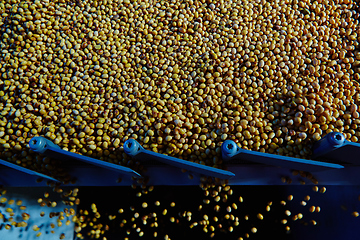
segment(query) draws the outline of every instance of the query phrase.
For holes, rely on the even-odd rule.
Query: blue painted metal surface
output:
[[[0,159],[0,165],[7,168],[6,169],[8,172],[9,170],[9,169],[16,170],[15,177],[16,175],[18,179],[19,178],[19,174],[24,175],[24,174],[28,175],[32,175],[37,177],[38,179],[39,177],[54,181],[59,182],[58,180],[43,174],[26,168],[20,166]],[[3,176],[1,174],[0,178],[2,182],[7,180],[3,179],[2,180]],[[25,177],[26,179],[26,176],[22,176]],[[10,170],[12,172],[14,171],[12,171]]]
[[[203,174],[207,176],[210,176],[222,179],[229,179],[235,176],[235,174],[229,171],[224,170],[215,168],[184,160],[146,150],[134,139],[128,139],[124,144],[124,149],[125,153],[137,159],[142,160],[150,160],[148,159],[159,161],[166,164],[191,171],[192,172]]]
[[[356,166],[357,155],[353,152],[359,150],[359,145],[344,140],[341,136],[328,135],[314,146],[314,155],[319,161],[308,160],[288,157],[272,154],[263,153],[241,149],[233,141],[225,141],[221,148],[227,171],[175,158],[146,150],[135,140],[128,140],[123,147],[125,152],[131,156],[142,161],[151,185],[198,185],[202,174],[223,179],[229,179],[229,185],[283,185],[280,179],[286,175],[294,180],[292,184],[297,185],[301,184],[299,176],[292,177],[291,169],[300,170],[308,172],[315,172],[316,179],[322,184],[333,185],[360,185],[360,178],[357,178],[360,166]],[[137,183],[130,178],[119,175],[119,173],[139,177],[138,173],[129,168],[99,160],[62,150],[59,146],[44,138],[36,137],[31,140],[29,144],[32,150],[53,157],[68,160],[63,164],[68,167],[69,175],[78,177],[75,186],[124,186]],[[17,177],[18,170],[0,168],[0,177],[1,183],[7,186],[36,186],[43,185],[35,182],[36,178],[45,176],[39,175],[27,175],[21,178]],[[331,162],[350,162],[354,164],[336,164]],[[155,160],[163,164],[155,164],[145,160]],[[184,173],[180,170],[186,168],[189,172]],[[310,183],[309,179],[303,178],[302,180]],[[193,180],[187,177],[191,173]],[[116,182],[122,176],[122,182]],[[69,161],[75,159],[81,161]],[[349,152],[338,152],[345,150]],[[176,166],[174,168],[167,165]],[[87,164],[78,164],[83,162]]]
[[[283,156],[279,155],[272,154],[253,151],[242,149],[238,147],[236,143],[230,140],[226,140],[222,145],[222,154],[223,160],[228,161],[236,159],[244,160],[252,162],[264,164],[268,165],[279,166],[291,169],[306,171],[310,172],[327,170],[332,169],[340,169],[345,167],[342,165],[324,162],[303,159]]]
[[[141,175],[135,171],[127,167],[125,167],[115,164],[99,160],[89,157],[78,154],[63,150],[58,146],[47,139],[42,137],[35,137],[30,140],[29,146],[31,150],[40,153],[65,160],[77,160],[93,165],[103,168],[118,172],[122,174],[128,175],[136,177],[141,177]]]
[[[293,180],[291,185],[301,185],[300,179],[304,181],[308,184],[313,184],[307,177],[293,176],[291,170],[286,168],[271,166],[260,164],[227,164],[227,170],[238,174],[228,180],[229,185],[289,185],[281,181],[281,177],[289,177]],[[119,174],[116,172],[90,165],[81,166],[76,164],[68,169],[68,173],[72,176],[76,176],[77,180],[75,184],[70,184],[67,186],[128,186],[135,183],[137,182],[127,177],[122,178],[121,182],[118,182]],[[201,174],[192,173],[192,179],[188,178],[189,172],[183,173],[180,168],[172,167],[164,164],[162,165],[145,165],[146,170],[145,174],[150,177],[148,185],[186,186],[195,185],[199,185]],[[337,169],[325,171],[320,171],[313,174],[320,183],[326,185],[360,185],[360,178],[358,177],[360,170],[360,166],[353,166],[341,169]],[[7,169],[0,169],[0,184],[7,186],[17,186],[15,187],[27,186],[31,187],[46,186],[46,181],[39,183],[36,182],[37,177],[31,175],[17,176],[15,170]]]
[[[230,185],[289,185],[281,181],[281,177],[289,177],[293,180],[291,185],[301,185],[300,179],[304,181],[308,184],[313,184],[307,177],[293,176],[291,170],[286,168],[266,165],[262,164],[227,164],[227,170],[238,174],[228,180]],[[77,180],[75,184],[70,184],[67,186],[128,186],[137,182],[127,177],[122,178],[121,182],[116,181],[120,178],[119,173],[91,165],[74,165],[68,168],[68,173],[72,176],[76,176]],[[201,174],[192,173],[193,179],[188,178],[189,172],[184,173],[178,168],[172,167],[165,165],[145,165],[146,175],[150,176],[148,185],[166,185],[181,186],[199,185]],[[321,185],[360,185],[360,177],[359,179],[360,166],[352,166],[340,169],[336,169],[325,171],[320,171],[313,174]],[[8,168],[0,168],[0,184],[11,187],[33,187],[46,186],[46,181],[36,182],[38,176],[25,174],[19,176],[19,171]]]
[[[360,144],[351,142],[346,140],[343,134],[338,132],[333,132],[328,134],[323,138],[319,141],[314,144],[313,150],[313,154],[312,158],[334,162],[341,162],[348,163],[352,165],[360,165]]]

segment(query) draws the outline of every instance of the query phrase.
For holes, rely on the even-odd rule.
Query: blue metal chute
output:
[[[228,179],[230,185],[281,185],[281,176],[292,176],[292,170],[298,170],[306,172],[316,172],[316,179],[323,184],[337,185],[346,184],[359,184],[357,177],[359,165],[357,161],[360,144],[347,141],[341,133],[330,133],[314,144],[312,160],[302,159],[241,149],[234,141],[225,141],[221,147],[224,164],[227,170],[220,169],[176,158],[144,149],[135,139],[129,139],[124,143],[123,149],[126,154],[138,160],[146,167],[146,174],[149,178],[149,184],[154,185],[198,185],[202,175],[223,179]],[[133,176],[137,178],[142,176],[130,168],[111,163],[63,150],[57,145],[43,137],[34,137],[29,143],[31,150],[40,153],[63,160],[70,175],[77,177],[76,186],[122,186],[134,184],[133,178],[122,177],[121,182],[113,180],[119,178],[119,174]],[[10,173],[16,173],[16,168],[23,168],[15,164],[14,169],[0,169],[3,175],[4,184],[14,179]],[[24,178],[33,180],[35,176],[52,179],[35,172],[30,172],[37,175],[24,174]],[[185,169],[192,173],[193,177],[189,179],[187,175],[178,170]],[[22,185],[19,181],[8,185],[18,186]],[[4,165],[10,166],[12,164],[4,161]],[[300,176],[294,176],[293,179],[300,179]],[[29,169],[23,169],[23,172],[30,171]]]
[[[125,153],[137,159],[142,160],[155,160],[169,165],[188,170],[192,172],[201,174],[222,179],[229,179],[235,176],[235,174],[229,171],[224,170],[204,165],[184,160],[150,151],[143,148],[137,141],[133,139],[128,139],[124,144],[124,149]]]
[[[224,161],[228,161],[237,159],[240,160],[244,160],[256,163],[266,164],[267,165],[278,166],[290,169],[294,169],[299,170],[311,172],[316,171],[320,171],[334,169],[340,169],[345,167],[338,164],[309,160],[278,155],[247,150],[239,148],[235,142],[230,140],[226,140],[222,145],[222,157]]]
[[[12,163],[0,159],[0,165],[5,166],[5,167],[13,169],[26,174],[35,176],[50,180],[57,182],[60,182],[56,179],[41,173],[28,169]]]
[[[127,167],[121,166],[116,164],[103,161],[89,157],[78,154],[63,150],[58,146],[49,140],[43,137],[35,137],[30,140],[29,146],[31,150],[40,153],[51,156],[55,156],[58,158],[65,160],[78,160],[85,163],[118,172],[122,174],[129,175],[135,177],[141,178],[141,175],[135,171]]]
[[[319,141],[314,144],[312,158],[322,160],[334,162],[341,162],[353,165],[360,165],[360,144],[351,142],[346,140],[344,134],[337,132],[331,132],[324,137]]]

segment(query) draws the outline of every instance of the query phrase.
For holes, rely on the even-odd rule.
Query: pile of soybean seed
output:
[[[66,150],[123,165],[131,165],[132,161],[122,150],[123,143],[130,138],[136,139],[145,149],[216,167],[222,167],[220,146],[224,140],[231,139],[244,149],[304,158],[310,158],[312,144],[331,131],[342,132],[350,142],[359,142],[360,64],[359,40],[360,35],[358,2],[350,0],[286,1],[246,0],[237,1],[211,0],[155,1],[139,0],[114,0],[92,1],[39,0],[31,1],[5,0],[0,2],[0,60],[0,146],[1,158],[32,169],[57,174],[56,161],[33,154],[27,146],[33,136],[44,136]]]

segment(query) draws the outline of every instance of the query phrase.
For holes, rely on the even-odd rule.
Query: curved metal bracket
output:
[[[142,160],[146,160],[150,159],[159,161],[166,164],[191,171],[197,173],[222,179],[229,179],[235,176],[235,174],[229,171],[224,170],[192,162],[165,155],[150,151],[143,148],[135,139],[130,139],[125,142],[123,146],[125,153],[137,159]]]
[[[341,162],[349,163],[353,165],[360,165],[360,144],[351,142],[346,140],[344,134],[337,132],[331,132],[314,144],[313,148],[313,152],[312,159],[318,159],[326,161]]]
[[[13,169],[17,170],[17,171],[31,175],[36,176],[50,180],[57,182],[59,182],[60,181],[56,179],[41,173],[28,169],[12,163],[0,159],[0,165]]]
[[[99,160],[89,157],[78,154],[63,150],[58,146],[49,140],[43,137],[35,137],[30,140],[29,146],[31,150],[36,151],[34,152],[42,153],[46,155],[50,155],[64,160],[73,159],[77,160],[93,165],[104,168],[124,174],[140,178],[142,177],[140,174],[130,168],[111,163]]]
[[[249,161],[268,165],[279,166],[287,168],[311,172],[314,171],[319,171],[333,169],[339,169],[344,168],[344,166],[337,164],[316,161],[290,157],[272,154],[253,151],[242,149],[233,141],[227,139],[222,145],[222,157],[224,161],[228,161],[236,159],[245,160]]]

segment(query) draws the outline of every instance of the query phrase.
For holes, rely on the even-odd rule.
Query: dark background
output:
[[[246,232],[250,235],[249,239],[266,239],[270,237],[281,239],[359,239],[360,227],[360,217],[351,216],[353,211],[360,211],[360,203],[358,199],[360,192],[360,186],[326,186],[326,192],[322,193],[313,191],[314,185],[302,185],[294,186],[230,186],[234,193],[228,196],[228,201],[215,203],[212,197],[205,197],[202,189],[197,186],[155,186],[154,190],[139,197],[135,195],[143,190],[139,186],[135,189],[128,187],[81,187],[79,193],[81,203],[78,209],[88,209],[92,217],[91,204],[95,203],[101,216],[97,222],[110,226],[105,235],[108,240],[129,238],[130,239],[153,239],[154,229],[158,234],[157,239],[163,239],[166,234],[172,239],[210,239],[210,232],[205,233],[200,225],[190,229],[189,227],[192,222],[203,220],[203,215],[207,214],[211,225],[215,227],[215,235],[212,239],[237,239],[241,237],[246,239]],[[239,206],[237,210],[232,209],[231,214],[239,218],[239,226],[235,227],[232,233],[228,231],[229,226],[233,226],[233,221],[225,219],[226,207],[235,203]],[[157,229],[149,226],[155,219],[148,219],[145,226],[140,218],[152,212],[156,212],[158,225]],[[192,218],[190,222],[185,217],[179,216],[185,211],[192,211]],[[134,223],[144,232],[144,236],[140,237],[137,231],[131,227]],[[321,210],[313,213],[309,212],[310,206],[319,206]],[[305,207],[300,204],[308,194],[310,198]],[[291,218],[301,212],[304,217],[295,221]],[[140,217],[131,223],[131,219],[137,211]],[[218,213],[213,210],[216,203],[221,207]],[[266,206],[272,201],[271,210],[267,213]],[[264,216],[263,221],[257,218],[258,212]],[[212,220],[215,215],[220,220],[215,224]],[[170,217],[177,219],[178,223],[169,222]],[[81,232],[85,235],[91,228],[87,227]],[[204,204],[203,199],[211,199],[210,204]],[[123,219],[128,221],[122,228],[120,224]],[[142,202],[147,202],[148,208],[142,208]],[[109,220],[109,215],[116,215],[115,220]],[[256,234],[250,232],[253,226],[257,229]],[[285,218],[289,222],[285,225],[280,222]],[[161,214],[166,207],[168,212],[165,216]],[[288,200],[289,194],[293,195],[293,201]],[[154,201],[160,201],[160,206],[155,206]],[[124,208],[124,213],[118,214],[120,208]],[[315,226],[311,224],[312,219],[318,223]],[[244,201],[240,204],[239,196],[243,197]],[[170,202],[175,202],[175,207],[170,207]],[[290,217],[285,214],[286,210],[291,212]],[[291,231],[286,231],[285,226],[289,226]],[[249,216],[249,220],[245,220],[245,215]],[[199,205],[202,205],[202,210],[198,210]],[[279,204],[285,200],[286,205]],[[218,226],[219,222],[222,226],[221,230]],[[132,205],[134,211],[129,210]],[[130,229],[130,234],[125,233]]]

